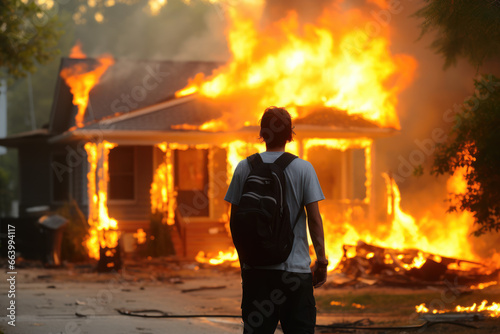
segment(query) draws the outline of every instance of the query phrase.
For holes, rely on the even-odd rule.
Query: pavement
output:
[[[242,326],[240,317],[241,281],[239,268],[220,265],[216,267],[162,258],[158,259],[126,261],[122,270],[117,273],[95,273],[96,264],[66,264],[64,268],[52,269],[43,268],[39,263],[18,261],[15,274],[8,274],[6,263],[2,263],[5,277],[0,282],[0,334],[39,334],[158,334],[162,333],[211,334],[242,333]],[[319,309],[317,324],[326,324],[352,322],[370,318],[377,323],[389,325],[402,324],[408,325],[408,319],[400,319],[399,315],[358,312],[343,312],[328,313]],[[426,329],[425,333],[448,333],[465,334],[500,333],[500,318],[481,322],[474,322],[478,329],[467,329],[437,326]],[[315,291],[315,296],[344,293],[367,294],[375,288],[354,289],[338,288],[325,287]],[[156,313],[141,313],[151,317],[138,317],[120,314],[117,309],[132,311],[143,310],[156,310]],[[414,290],[387,288],[389,294],[410,293]],[[237,317],[210,317],[206,315],[232,315]],[[200,315],[200,317],[173,317],[179,315]],[[154,317],[159,311],[163,317]],[[283,333],[279,328],[275,333]],[[407,332],[398,330],[398,334]]]
[[[87,334],[96,333],[111,334],[138,333],[142,334],[163,333],[242,333],[241,319],[234,318],[149,318],[121,315],[115,309],[138,310],[150,309],[162,311],[172,315],[215,314],[240,315],[241,282],[238,269],[230,268],[220,270],[199,268],[194,264],[181,265],[171,264],[164,266],[141,264],[133,264],[119,273],[99,274],[94,272],[89,268],[80,269],[76,267],[59,269],[29,268],[19,268],[15,277],[14,290],[7,279],[13,275],[7,275],[0,285],[0,308],[3,314],[0,323],[0,330],[4,333],[21,334],[42,333]],[[15,318],[8,318],[11,300],[15,301]]]

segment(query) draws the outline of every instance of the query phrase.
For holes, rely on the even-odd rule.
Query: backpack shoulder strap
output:
[[[295,159],[298,158],[297,156],[287,152],[285,152],[273,163],[279,166],[282,170],[285,170],[290,163]]]
[[[255,169],[259,165],[264,163],[259,153],[256,153],[248,157],[247,158],[251,170]]]

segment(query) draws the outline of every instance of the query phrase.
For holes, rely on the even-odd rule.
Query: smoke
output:
[[[103,22],[98,23],[89,19],[86,24],[77,26],[76,39],[81,41],[87,54],[92,57],[105,53],[110,53],[116,58],[159,60],[181,60],[226,61],[229,57],[226,39],[224,32],[228,22],[225,17],[224,8],[216,4],[211,4],[204,1],[193,1],[189,5],[180,0],[172,0],[161,9],[157,15],[153,15],[142,6],[138,4],[126,5],[120,4],[105,10]],[[86,14],[93,16],[89,9]]]

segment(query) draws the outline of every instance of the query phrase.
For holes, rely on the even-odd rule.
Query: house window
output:
[[[365,199],[367,190],[366,187],[366,170],[365,149],[352,149],[352,174],[353,178],[352,191],[352,199],[357,200],[361,200]]]
[[[66,158],[66,154],[53,154],[51,163],[52,185],[52,200],[55,202],[62,202],[70,200],[70,191],[71,169],[67,165]]]
[[[314,167],[325,197],[328,200],[337,200],[341,199],[342,183],[342,152],[339,150],[329,149],[322,146],[318,146],[309,149],[308,154],[308,159]]]
[[[309,149],[308,154],[308,159],[313,165],[315,169],[324,194],[327,200],[363,200],[366,196],[366,180],[365,149],[350,149],[343,151],[328,148],[320,146]]]
[[[108,158],[109,166],[109,174],[108,195],[110,200],[135,200],[135,148],[132,146],[119,146],[110,150]]]
[[[189,217],[205,217],[209,216],[209,200],[207,195],[208,183],[208,150],[191,149],[185,150],[175,150],[175,185],[177,189],[177,206],[182,216]]]

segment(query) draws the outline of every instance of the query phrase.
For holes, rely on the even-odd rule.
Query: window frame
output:
[[[107,192],[107,200],[108,204],[136,204],[138,200],[137,192],[138,190],[138,172],[137,145],[118,145],[118,146],[110,150],[108,154],[108,159]],[[111,165],[109,159],[109,155],[113,149],[119,148],[120,147],[131,147],[133,150],[133,174],[132,172],[133,178],[133,198],[129,199],[115,199],[111,198],[111,193],[110,189],[111,181]]]
[[[50,154],[49,180],[50,182],[50,201],[52,204],[61,205],[70,201],[72,197],[73,191],[73,175],[74,177],[73,169],[75,168],[69,167],[64,161],[64,166],[69,169],[68,174],[68,190],[67,188],[68,198],[61,200],[56,200],[54,197],[55,192],[54,191],[54,183],[55,179],[54,171],[52,165],[54,161],[54,157],[59,155],[65,157],[67,154],[61,151],[52,151]]]
[[[189,147],[188,149],[207,151],[203,153],[205,154],[204,159],[206,162],[206,167],[204,172],[206,173],[206,189],[200,190],[196,190],[203,192],[204,196],[206,196],[208,202],[207,209],[207,214],[205,215],[185,216],[184,218],[193,221],[200,221],[204,220],[211,219],[213,210],[212,206],[213,200],[209,196],[211,184],[210,155],[210,148],[203,148]],[[179,164],[178,154],[187,150],[178,149],[174,149],[172,153],[173,158],[173,162],[174,168],[173,167],[174,188],[177,195],[176,198],[176,205],[179,206],[178,196],[179,192],[179,172],[178,168]]]

